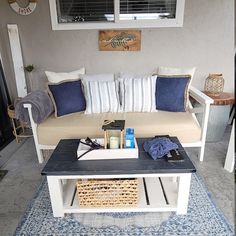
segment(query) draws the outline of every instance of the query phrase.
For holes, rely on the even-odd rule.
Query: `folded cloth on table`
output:
[[[24,104],[31,104],[32,106],[32,115],[34,122],[38,124],[43,122],[54,110],[54,107],[52,102],[51,99],[46,91],[37,90],[30,93],[15,104],[15,112],[16,118],[20,120],[21,122],[25,122],[30,125],[30,121],[28,112],[27,108],[24,108]]]
[[[169,138],[153,138],[155,139],[145,141],[143,145],[145,151],[148,152],[151,157],[155,160],[161,158],[170,152],[170,151],[178,148],[178,145],[170,140]]]

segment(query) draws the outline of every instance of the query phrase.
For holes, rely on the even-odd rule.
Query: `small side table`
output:
[[[228,123],[230,110],[231,105],[235,103],[235,98],[233,93],[228,93],[224,92],[222,93],[218,96],[213,96],[204,92],[207,96],[211,97],[214,101],[215,102],[211,105],[209,117],[206,141],[211,142],[216,142],[221,140],[225,131],[226,127]]]
[[[8,108],[8,116],[10,117],[12,124],[13,130],[13,134],[15,137],[17,143],[19,143],[21,138],[27,138],[33,136],[32,132],[27,125],[23,123],[16,119],[15,114],[15,110],[14,105],[9,105]]]

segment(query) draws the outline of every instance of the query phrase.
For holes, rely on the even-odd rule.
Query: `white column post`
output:
[[[226,170],[230,172],[233,172],[235,163],[235,133],[234,134],[235,130],[235,120],[233,120],[233,122],[230,138],[228,146],[228,148],[225,161],[224,168]]]
[[[27,90],[25,77],[23,61],[22,53],[19,35],[18,28],[19,27],[15,24],[9,24],[7,25],[9,38],[11,51],[15,76],[17,91],[18,97],[23,97],[27,95]]]
[[[61,179],[60,179],[56,176],[47,176],[48,185],[49,189],[49,191],[51,202],[53,212],[53,216],[56,217],[64,217],[63,204],[63,192]]]
[[[189,196],[190,189],[191,177],[191,173],[186,173],[188,174],[181,174],[179,177],[179,187],[178,191],[177,208],[177,212],[175,212],[179,215],[180,214],[186,214],[187,212]]]

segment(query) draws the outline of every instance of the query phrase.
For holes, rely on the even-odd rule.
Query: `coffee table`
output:
[[[179,152],[184,157],[184,161],[175,163],[168,162],[164,159],[160,159],[155,161],[144,151],[142,145],[146,138],[137,139],[139,150],[139,159],[122,159],[100,160],[83,160],[78,161],[76,152],[80,140],[61,140],[43,169],[41,174],[47,176],[48,185],[53,213],[54,217],[63,217],[65,213],[111,212],[153,212],[174,211],[178,214],[186,214],[187,210],[191,179],[191,174],[197,171],[176,137],[170,138],[179,145]],[[97,208],[93,207],[80,207],[76,191],[76,181],[79,179],[91,179],[118,178],[139,178],[139,202],[137,207],[109,208],[101,207]]]

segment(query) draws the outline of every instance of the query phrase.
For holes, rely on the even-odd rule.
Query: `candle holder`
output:
[[[120,131],[120,149],[124,148],[123,147],[124,139],[124,134],[125,120],[105,120],[103,125],[102,128],[104,131],[104,148],[107,149],[108,147],[109,135],[109,131],[113,130]]]
[[[223,74],[209,74],[205,82],[205,87],[204,89],[207,94],[213,96],[218,96],[223,92],[224,84],[224,79],[222,75]]]

